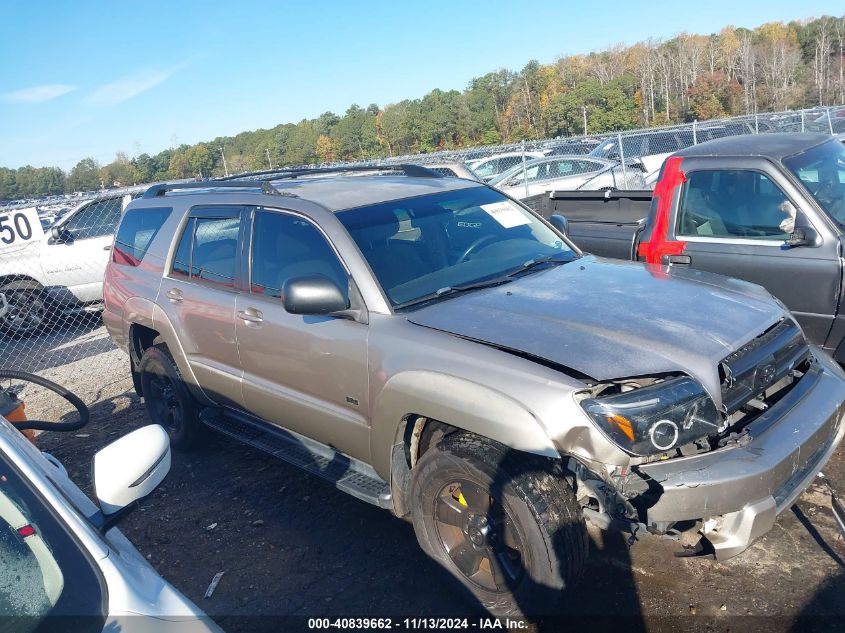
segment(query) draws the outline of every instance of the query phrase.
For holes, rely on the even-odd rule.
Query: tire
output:
[[[0,332],[12,338],[28,338],[46,330],[48,318],[48,307],[43,291],[43,287],[35,281],[27,280],[8,282],[0,286],[0,292],[5,296],[9,311],[0,320]]]
[[[481,607],[497,617],[550,615],[560,611],[565,590],[575,586],[581,575],[588,551],[588,541],[585,523],[572,489],[560,473],[553,472],[553,462],[510,450],[488,439],[464,433],[452,433],[423,455],[412,471],[409,502],[415,531],[422,549],[449,571],[472,595]]]
[[[170,353],[164,345],[153,345],[145,350],[142,356],[139,368],[141,390],[143,394],[146,407],[152,422],[160,425],[167,430],[172,447],[179,449],[187,449],[195,447],[199,442],[201,435],[201,424],[198,418],[198,409],[197,404],[184,382],[180,373]]]

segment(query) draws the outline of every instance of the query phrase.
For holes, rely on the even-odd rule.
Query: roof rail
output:
[[[280,193],[266,181],[232,180],[223,182],[215,180],[206,181],[179,183],[164,183],[153,185],[146,190],[141,198],[147,199],[165,196],[168,191],[187,189],[211,189],[224,188],[259,189],[264,193],[277,195]]]
[[[409,164],[399,164],[395,165],[370,165],[364,166],[358,165],[331,167],[322,167],[295,169],[281,169],[250,172],[219,178],[215,181],[233,181],[239,179],[250,178],[261,181],[269,181],[289,178],[294,179],[302,176],[351,172],[392,171],[402,171],[407,177],[436,178],[444,178],[442,174],[421,165]]]

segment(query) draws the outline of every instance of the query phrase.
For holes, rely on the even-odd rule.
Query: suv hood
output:
[[[426,307],[406,315],[409,322],[553,363],[598,381],[671,372],[683,372],[699,380],[718,404],[722,403],[717,364],[732,352],[789,315],[765,290],[753,284],[700,271],[667,268],[586,256],[568,263],[519,278],[511,283],[462,295]]]

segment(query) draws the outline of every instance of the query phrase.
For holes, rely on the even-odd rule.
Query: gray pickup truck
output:
[[[580,575],[588,550],[584,518],[605,529],[667,536],[692,549],[725,558],[738,554],[769,529],[824,466],[842,438],[845,374],[828,356],[809,344],[788,311],[759,286],[703,272],[585,256],[552,225],[485,183],[442,176],[425,168],[406,166],[264,174],[263,179],[155,186],[129,205],[121,221],[104,280],[104,321],[114,341],[130,354],[132,373],[152,419],[169,430],[173,446],[186,447],[216,429],[330,480],[340,489],[413,522],[420,545],[491,612],[498,615],[550,612]]]
[[[666,160],[653,195],[646,191],[590,192],[555,192],[533,203],[547,218],[557,214],[566,218],[569,236],[581,249],[600,256],[631,259],[718,273],[761,284],[788,307],[812,343],[820,346],[841,362],[845,362],[845,315],[841,310],[845,293],[843,282],[843,240],[845,236],[845,146],[827,134],[767,134],[727,137],[684,149]]]

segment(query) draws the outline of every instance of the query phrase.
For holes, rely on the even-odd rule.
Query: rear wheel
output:
[[[584,520],[572,490],[560,473],[552,472],[551,462],[513,451],[488,439],[456,432],[446,437],[423,455],[412,472],[410,500],[414,525],[421,547],[467,588],[486,610],[497,616],[541,615],[558,612],[565,590],[574,585],[580,577],[587,554],[588,544]]]
[[[47,324],[47,307],[42,286],[35,281],[15,281],[3,284],[0,288],[0,293],[5,299],[5,305],[0,298],[0,311],[5,306],[6,312],[0,319],[0,331],[9,336],[16,338],[25,338],[40,333]]]
[[[200,436],[201,425],[198,418],[196,402],[186,386],[172,357],[164,345],[154,345],[145,350],[142,356],[139,369],[141,389],[149,416],[153,422],[162,426],[167,430],[172,445],[179,449],[191,448],[197,444]]]

